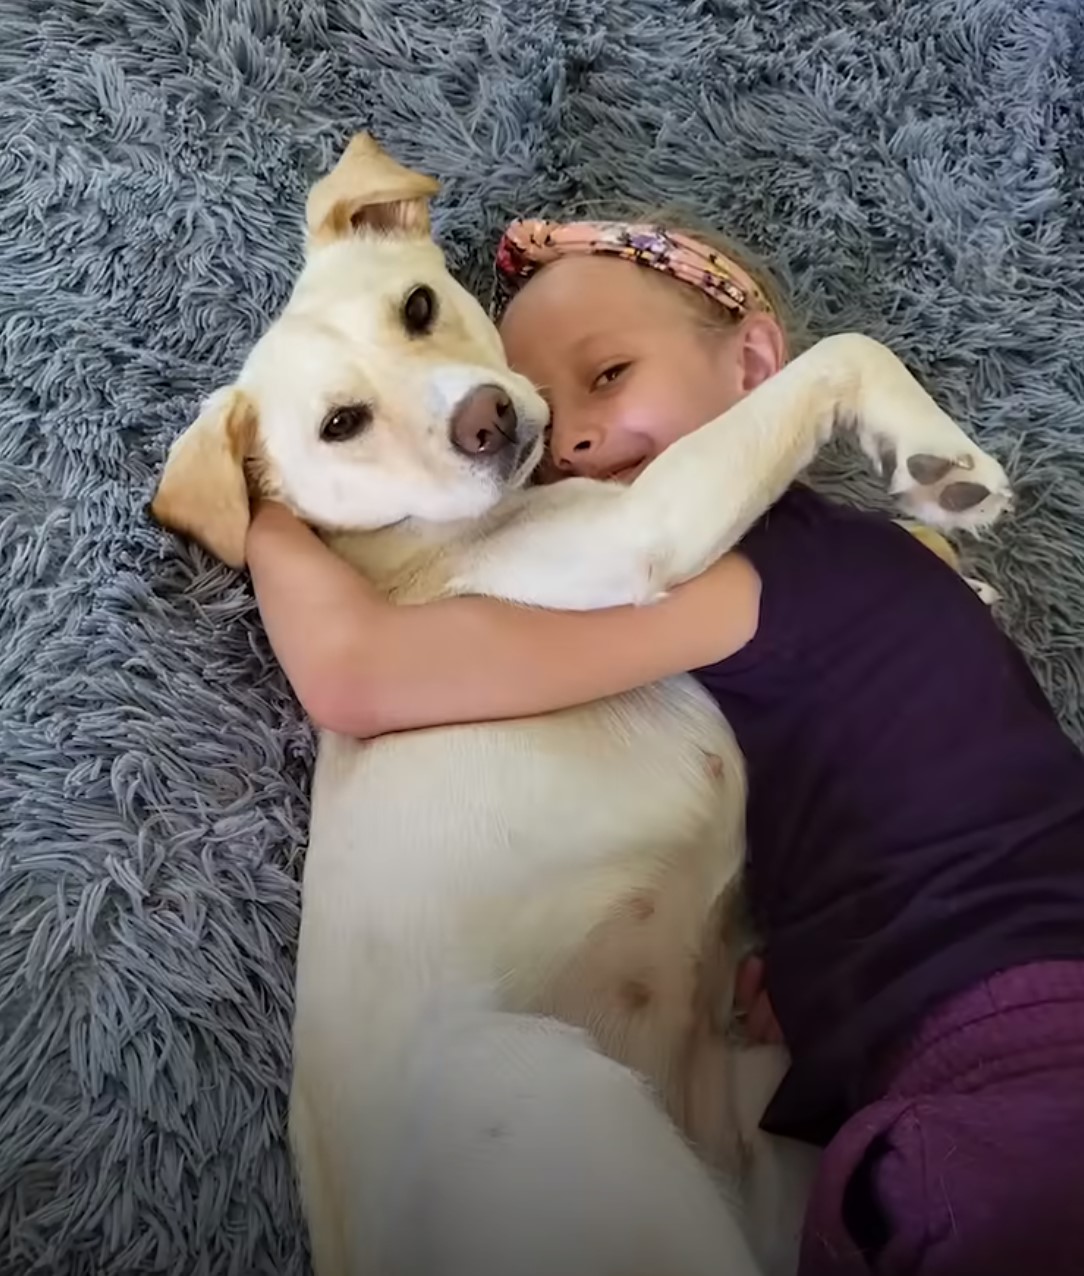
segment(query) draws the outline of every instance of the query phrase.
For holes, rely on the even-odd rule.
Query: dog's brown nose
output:
[[[467,456],[489,455],[497,453],[515,442],[517,423],[515,408],[507,395],[498,386],[486,385],[472,390],[455,408],[451,421],[451,438],[454,446]]]

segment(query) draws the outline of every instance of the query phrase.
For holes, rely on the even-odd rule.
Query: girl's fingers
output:
[[[735,1007],[744,1020],[744,1030],[747,1040],[754,1044],[783,1044],[783,1036],[764,986],[764,962],[758,955],[750,955],[740,963],[736,977],[734,999]]]
[[[740,963],[736,977],[734,998],[737,1009],[742,1013],[749,1014],[752,1010],[756,1001],[763,994],[764,964],[760,956],[752,955],[747,957]]]

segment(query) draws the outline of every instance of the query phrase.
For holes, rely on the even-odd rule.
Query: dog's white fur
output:
[[[731,1050],[722,1034],[737,943],[732,902],[742,860],[744,768],[732,734],[707,695],[687,676],[615,699],[530,720],[411,733],[366,744],[326,733],[319,744],[298,963],[291,1130],[318,1276],[727,1276],[790,1270],[812,1154],[757,1134],[756,1123],[786,1060],[777,1052]],[[496,334],[478,305],[450,279],[428,233],[426,201],[436,184],[395,164],[363,136],[310,196],[308,260],[285,310],[253,350],[234,387],[219,392],[173,448],[153,506],[161,520],[195,535],[227,561],[241,563],[248,515],[244,480],[287,502],[394,598],[407,604],[453,593],[483,593],[548,607],[583,608],[651,600],[724,554],[795,478],[839,424],[851,424],[871,458],[894,452],[890,483],[912,513],[942,525],[981,527],[1007,503],[1006,476],[928,397],[889,351],[859,335],[830,338],[800,357],[725,416],[672,446],[627,489],[578,480],[523,490],[546,412],[531,386],[507,370]],[[449,446],[448,415],[469,389],[498,384],[517,405],[523,444],[514,473],[490,457],[464,458]],[[947,515],[905,465],[916,453],[952,459],[952,476],[986,484],[991,496],[964,515]],[[440,315],[429,337],[408,339],[397,316],[404,294],[424,282],[439,296]],[[319,425],[337,404],[372,404],[373,424],[352,442],[321,443]]]

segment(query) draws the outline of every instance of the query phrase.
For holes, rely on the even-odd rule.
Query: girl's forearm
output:
[[[316,534],[282,506],[264,503],[254,514],[247,538],[246,557],[263,623],[273,650],[302,705],[319,726],[332,726],[336,712],[328,700],[335,690],[335,674],[347,658],[353,656],[362,642],[376,650],[382,645],[390,606],[364,578],[326,547]]]
[[[257,513],[247,547],[249,565],[269,640],[300,701],[319,726],[358,737],[453,723],[504,719],[548,712],[612,695],[721,658],[745,643],[755,627],[759,585],[745,560],[731,558],[653,607],[567,613],[535,610],[487,598],[457,598],[416,606],[393,606],[286,510],[271,508]]]

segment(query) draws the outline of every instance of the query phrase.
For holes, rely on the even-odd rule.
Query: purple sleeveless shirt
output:
[[[841,507],[798,485],[749,532],[739,547],[763,580],[756,637],[734,657],[694,673],[732,724],[749,767],[747,891],[765,951],[766,986],[792,1055],[792,1065],[768,1109],[762,1126],[769,1131],[825,1144],[849,1115],[874,1098],[886,1051],[912,1032],[936,1004],[1001,969],[1041,959],[1084,958],[1084,758],[1062,731],[1023,658],[965,581],[889,518]]]

